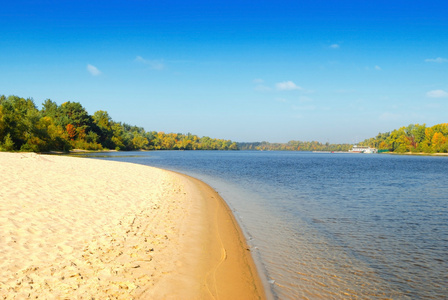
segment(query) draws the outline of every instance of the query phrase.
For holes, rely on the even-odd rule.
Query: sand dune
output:
[[[78,158],[40,155],[29,153],[0,153],[0,299],[42,298],[47,299],[253,299],[265,298],[264,292],[246,245],[239,229],[225,204],[213,190],[201,182],[175,173],[140,165]]]

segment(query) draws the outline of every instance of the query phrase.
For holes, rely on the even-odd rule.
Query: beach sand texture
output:
[[[30,153],[0,153],[0,299],[25,299],[29,298],[50,299],[262,299],[266,297],[251,256],[240,229],[227,206],[215,191],[199,180],[172,172],[134,164],[69,157],[41,155]]]

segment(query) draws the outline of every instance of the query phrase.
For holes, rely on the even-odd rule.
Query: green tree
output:
[[[35,121],[28,118],[33,118],[37,109],[32,99],[26,99],[15,96],[10,96],[6,98],[4,96],[1,101],[2,110],[1,121],[1,133],[0,140],[4,139],[7,134],[14,144],[14,150],[18,150],[27,142],[27,138],[31,136],[30,130],[32,130],[31,124]]]
[[[113,142],[114,132],[112,127],[113,123],[112,119],[106,111],[99,110],[94,113],[93,117],[93,121],[97,128],[96,132],[98,137],[98,141],[107,148],[112,149],[116,148],[117,144]]]
[[[3,151],[13,151],[15,150],[14,143],[11,138],[9,133],[4,137],[3,142],[4,143],[0,143],[0,150]]]

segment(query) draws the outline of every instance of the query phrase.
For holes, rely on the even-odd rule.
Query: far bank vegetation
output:
[[[443,123],[428,127],[425,125],[413,124],[385,133],[380,133],[376,136],[365,140],[359,143],[360,146],[367,146],[378,149],[382,152],[401,153],[448,153],[448,123]],[[271,143],[267,142],[245,143],[238,143],[239,148],[243,150],[272,150],[303,151],[347,151],[352,148],[353,144],[338,144],[320,143],[315,141],[311,142],[293,141],[286,143]]]
[[[406,127],[402,127],[391,132],[380,133],[375,137],[363,141],[360,145],[374,147],[380,150],[387,150],[391,152],[398,153],[448,153],[448,123],[441,123],[428,128],[426,125],[412,124]]]
[[[287,143],[272,143],[266,142],[238,143],[228,140],[197,136],[192,134],[170,133],[147,131],[141,127],[114,121],[106,111],[100,110],[91,115],[86,110],[79,102],[69,102],[59,105],[49,99],[44,102],[40,111],[30,97],[26,99],[16,96],[7,96],[0,95],[0,151],[29,151],[34,152],[67,151],[74,149],[94,150],[186,150],[259,150],[312,151],[347,151],[352,148],[352,144],[337,144],[321,143],[316,141],[306,142],[293,140]],[[375,137],[361,141],[359,145],[376,148],[382,152],[407,153],[448,153],[448,122],[428,127],[424,125],[414,124],[384,133],[380,133]]]
[[[143,128],[114,121],[106,111],[98,110],[91,116],[79,102],[66,102],[60,105],[48,99],[42,105],[42,109],[38,110],[33,100],[14,96],[0,96],[0,150],[7,151],[27,151],[36,152],[59,151],[68,151],[72,149],[95,150],[111,149],[116,150],[237,150],[237,144],[229,140],[215,139],[208,137],[199,137],[193,134],[169,133],[152,131],[147,133]]]

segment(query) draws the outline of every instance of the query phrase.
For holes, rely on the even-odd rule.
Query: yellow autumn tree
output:
[[[439,132],[435,132],[433,136],[431,141],[431,145],[434,152],[446,152],[447,141],[447,137],[444,136],[443,133]]]

